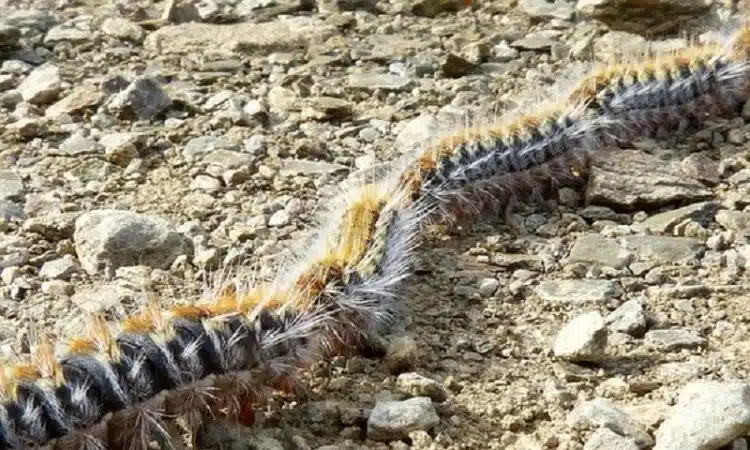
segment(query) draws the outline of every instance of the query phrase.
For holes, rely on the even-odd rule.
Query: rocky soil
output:
[[[64,0],[29,3],[0,0],[0,349],[7,360],[25,354],[36,330],[46,329],[61,342],[85,329],[84,313],[103,313],[113,320],[143,306],[153,294],[171,299],[192,298],[204,291],[211,274],[226,267],[255,267],[268,274],[278,256],[310,231],[319,210],[349,176],[370,171],[431,138],[444,123],[460,123],[467,114],[486,118],[537,97],[577,65],[589,65],[619,54],[685,46],[680,30],[697,36],[736,13],[740,5],[699,0],[656,0],[647,8],[633,0],[523,1],[403,0],[207,0],[199,2],[95,1]],[[493,219],[458,230],[431,232],[405,302],[403,325],[385,359],[338,358],[305,375],[309,390],[299,402],[280,398],[260,413],[253,428],[214,426],[198,439],[200,448],[263,449],[501,449],[670,450],[747,449],[750,432],[750,385],[746,382],[750,349],[749,279],[750,259],[750,104],[744,117],[715,122],[678,140],[636,142],[633,149],[610,152],[597,160],[583,189],[563,188],[551,204],[525,208],[509,224]]]

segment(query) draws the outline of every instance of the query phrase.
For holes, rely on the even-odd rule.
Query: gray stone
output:
[[[598,265],[620,269],[624,267],[628,264],[630,257],[630,253],[619,244],[616,240],[607,238],[595,233],[579,235],[571,248],[569,255],[566,260],[566,263],[582,263]]]
[[[518,4],[519,8],[526,14],[533,18],[542,19],[551,19],[572,20],[574,12],[574,9],[568,4],[561,1],[553,2],[549,2],[545,0],[520,0]]]
[[[10,266],[1,269],[0,272],[0,280],[6,285],[10,285],[15,280],[21,277],[22,273],[19,267],[15,266]]]
[[[611,330],[629,334],[630,336],[638,337],[642,336],[645,331],[647,324],[647,318],[643,306],[640,301],[633,299],[624,303],[614,311],[606,317],[606,322]]]
[[[358,73],[349,75],[348,84],[351,89],[366,90],[403,91],[411,90],[416,85],[415,81],[407,77],[398,76],[384,73]]]
[[[107,35],[115,37],[120,39],[138,42],[142,41],[146,35],[144,29],[137,24],[127,19],[116,17],[110,17],[105,19],[101,26],[101,30]]]
[[[568,425],[573,428],[585,428],[590,426],[607,428],[621,436],[629,437],[634,439],[639,448],[654,446],[654,441],[641,424],[634,420],[620,408],[611,401],[603,398],[597,398],[585,402],[576,407],[568,416],[567,421]]]
[[[40,289],[42,293],[55,297],[70,296],[74,292],[74,288],[72,284],[66,281],[60,280],[48,280],[41,283]]]
[[[0,219],[6,221],[15,220],[19,220],[25,218],[25,214],[22,206],[14,202],[7,200],[0,199]]]
[[[608,332],[603,319],[599,312],[593,311],[579,316],[568,322],[557,335],[553,344],[553,351],[556,357],[573,362],[599,362],[605,358],[606,352]]]
[[[601,280],[588,279],[584,280],[552,280],[544,281],[536,288],[536,292],[544,301],[556,303],[571,303],[575,304],[588,303],[602,303],[619,295],[619,290],[614,282],[610,280]]]
[[[55,279],[66,280],[70,279],[71,275],[80,271],[81,267],[73,256],[69,255],[66,255],[61,258],[45,262],[42,266],[39,272],[40,276],[47,279]]]
[[[665,420],[655,432],[656,444],[653,450],[697,450],[718,449],[747,434],[750,430],[750,384],[735,382],[700,381],[688,384],[681,390],[676,404],[669,412]]]
[[[19,175],[10,170],[0,170],[0,200],[20,200],[24,194],[25,190],[23,182]]]
[[[633,252],[638,259],[671,264],[683,264],[697,259],[702,253],[704,249],[703,245],[697,239],[691,238],[663,236],[626,236],[622,238],[624,246]]]
[[[364,11],[375,12],[377,1],[373,0],[320,0],[317,4],[318,11],[326,14],[345,11]]]
[[[13,48],[17,46],[21,35],[21,31],[18,27],[3,23],[0,22],[0,48]]]
[[[441,60],[440,68],[444,76],[450,78],[458,78],[469,75],[475,71],[478,66],[464,58],[453,53],[449,53],[446,57]]]
[[[289,224],[291,219],[289,213],[284,210],[280,210],[272,214],[267,224],[271,227],[281,227],[285,226]]]
[[[344,171],[349,171],[348,167],[344,165],[319,161],[297,160],[286,159],[281,161],[280,173],[289,175],[296,174],[310,175],[331,174]]]
[[[414,397],[428,397],[436,402],[441,402],[445,401],[447,397],[447,393],[442,384],[434,380],[413,372],[401,373],[396,380],[396,385],[398,389],[407,394]]]
[[[135,295],[133,291],[124,287],[112,284],[106,284],[93,287],[87,287],[82,289],[78,289],[76,293],[71,296],[71,302],[83,311],[88,314],[112,313],[113,312],[124,313],[122,306],[128,304],[132,303]]]
[[[126,166],[134,159],[138,156],[138,148],[144,140],[144,136],[138,133],[114,133],[105,135],[100,138],[99,142],[104,148],[105,155],[109,161],[120,166]]]
[[[107,105],[108,109],[115,114],[118,118],[126,120],[150,119],[170,107],[172,102],[170,98],[162,88],[158,81],[151,77],[147,76],[141,76],[133,81],[129,86],[114,96]]]
[[[637,150],[621,150],[595,160],[589,183],[586,190],[586,197],[590,203],[610,206],[616,209],[638,209],[657,208],[677,203],[697,202],[710,198],[713,194],[700,182],[686,177],[677,163],[664,161],[656,156]]]
[[[423,114],[407,121],[396,137],[394,146],[401,152],[408,153],[417,149],[434,138],[435,134],[440,128],[440,121],[433,115]]]
[[[697,362],[688,361],[686,362],[676,362],[659,364],[655,369],[654,373],[656,374],[661,382],[685,384],[685,382],[705,376],[708,372],[706,366]]]
[[[428,431],[439,425],[440,420],[430,398],[426,397],[416,397],[403,401],[382,401],[377,403],[371,411],[367,424],[367,437],[375,441],[392,441],[407,438],[410,432],[421,430]]]
[[[410,12],[418,16],[433,18],[434,17],[441,13],[456,12],[465,7],[465,2],[462,0],[418,0],[406,2],[408,3]]]
[[[498,62],[508,62],[518,57],[519,55],[519,51],[509,46],[505,41],[502,41],[496,45],[492,49],[492,55],[494,60]],[[544,0],[541,3],[547,4]]]
[[[44,43],[51,44],[62,42],[81,43],[88,41],[92,38],[92,32],[90,28],[90,16],[79,16],[74,19],[55,26],[50,29],[45,36]]]
[[[215,166],[225,170],[234,170],[244,168],[250,168],[253,164],[256,158],[252,155],[247,153],[243,153],[222,149],[217,149],[203,157],[203,163],[211,166]]]
[[[577,10],[592,18],[600,21],[607,25],[610,29],[640,34],[647,33],[662,34],[674,30],[684,20],[690,17],[696,17],[704,13],[712,4],[713,0],[663,0],[655,1],[646,5],[636,0],[580,0],[576,5]]]
[[[106,96],[99,88],[89,83],[83,83],[77,86],[67,95],[48,107],[45,111],[45,116],[54,119],[66,114],[69,115],[79,115],[87,111],[93,110],[103,102]]]
[[[621,436],[608,428],[603,427],[598,429],[593,433],[585,444],[582,450],[641,450],[633,438]]]
[[[659,234],[671,234],[675,226],[687,219],[691,219],[703,224],[710,222],[714,217],[719,206],[717,202],[699,202],[683,207],[654,215],[642,222],[631,226],[637,231],[644,231],[649,230],[654,233]]]
[[[47,64],[37,68],[31,72],[17,88],[21,95],[24,101],[36,105],[45,105],[54,102],[60,94],[62,87],[59,68],[51,64]]]
[[[254,57],[261,57],[274,52],[297,51],[304,48],[311,42],[322,41],[338,32],[335,26],[325,24],[320,18],[300,16],[296,17],[280,18],[264,23],[242,23],[217,25],[204,23],[189,23],[163,27],[149,34],[144,42],[144,48],[148,51],[163,55],[168,54],[199,54],[209,47],[217,52],[226,51],[244,53],[252,53]]]
[[[601,61],[608,62],[614,60],[619,57],[631,57],[642,54],[646,50],[647,42],[645,38],[639,35],[618,31],[610,31],[594,41],[593,50],[595,58]]]
[[[750,213],[741,211],[727,210],[720,210],[716,215],[716,222],[718,223],[726,229],[738,232],[743,235],[747,235],[750,234]]]
[[[23,230],[39,234],[49,241],[56,241],[62,239],[69,239],[73,236],[75,221],[81,212],[67,212],[63,213],[57,212],[49,212],[32,217],[25,221],[23,225]],[[27,209],[29,205],[28,199],[26,205]]]
[[[186,143],[182,153],[189,159],[197,158],[213,152],[220,149],[231,151],[236,151],[240,149],[239,145],[230,139],[224,137],[208,136],[200,136],[191,139]]]
[[[57,155],[73,156],[85,154],[95,154],[103,152],[103,146],[94,140],[77,133],[73,134],[62,142],[57,149],[50,149],[49,153]]]
[[[43,32],[47,31],[59,21],[55,15],[47,8],[35,9],[33,8],[25,9],[13,9],[5,12],[3,20],[6,24],[20,28],[29,28]]]
[[[652,330],[646,333],[645,338],[645,343],[650,346],[666,351],[695,348],[703,346],[707,343],[706,339],[689,330],[681,329],[662,329],[660,330]]]
[[[718,171],[719,163],[715,160],[702,153],[694,153],[684,158],[681,163],[681,167],[684,173],[689,177],[703,182],[709,185],[713,186],[719,183],[720,179],[719,169]]]
[[[500,283],[496,278],[485,278],[480,281],[478,290],[480,294],[484,297],[489,297],[495,294]]]
[[[307,119],[322,120],[344,120],[350,118],[352,114],[353,108],[352,104],[345,100],[332,97],[322,96],[317,96],[306,99],[305,106],[302,112],[303,117]]]
[[[95,210],[83,214],[76,220],[74,238],[76,251],[83,267],[90,274],[98,273],[104,268],[116,269],[123,266],[144,265],[150,267],[166,269],[181,255],[192,255],[193,250],[191,241],[176,231],[164,220],[132,212],[119,210]]]
[[[560,32],[555,30],[544,30],[542,31],[530,33],[523,38],[515,41],[511,43],[511,46],[515,48],[526,50],[546,51],[550,49],[554,43],[558,42],[560,36]]]
[[[222,187],[221,182],[215,178],[207,175],[198,175],[191,183],[190,188],[196,189],[204,191],[210,193],[216,193],[221,191]]]

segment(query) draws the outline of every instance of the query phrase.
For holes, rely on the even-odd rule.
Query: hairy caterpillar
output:
[[[153,439],[169,444],[166,420],[174,420],[189,433],[217,415],[237,419],[249,405],[261,404],[269,390],[295,391],[297,371],[324,355],[340,352],[388,328],[397,304],[398,289],[410,271],[422,226],[427,220],[452,220],[458,208],[492,206],[506,208],[514,199],[538,188],[542,179],[572,175],[578,162],[611,143],[630,139],[641,130],[659,127],[692,111],[697,121],[704,119],[702,104],[737,105],[747,100],[750,29],[742,27],[729,45],[709,44],[631,64],[618,65],[586,77],[565,103],[482,128],[462,130],[423,150],[382,179],[362,185],[344,195],[332,209],[331,219],[296,265],[271,283],[220,292],[204,303],[188,304],[163,311],[157,303],[111,330],[102,319],[95,319],[88,336],[71,341],[67,354],[57,359],[49,342],[34,342],[29,362],[4,368],[0,373],[2,402],[0,409],[0,448],[14,449],[41,446],[64,449],[146,449]]]

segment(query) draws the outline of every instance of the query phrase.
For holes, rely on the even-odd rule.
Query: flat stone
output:
[[[602,303],[619,295],[619,290],[614,282],[610,280],[601,280],[587,279],[585,280],[550,280],[542,282],[535,291],[544,301],[556,303],[571,303],[575,304],[590,303]]]
[[[634,439],[639,448],[649,447],[653,445],[654,441],[642,425],[629,416],[626,412],[611,401],[603,398],[597,398],[585,402],[576,407],[569,415],[567,419],[568,425],[573,428],[585,427],[590,426],[607,428],[621,436],[629,437]]]
[[[62,142],[57,149],[50,149],[48,153],[55,155],[73,156],[87,154],[92,154],[101,153],[103,150],[103,146],[99,143],[91,138],[90,138],[77,133],[73,134]]]
[[[688,219],[691,219],[702,224],[706,224],[713,219],[719,206],[717,202],[699,202],[680,208],[654,215],[642,222],[631,225],[637,231],[644,231],[649,230],[654,233],[659,234],[671,234],[676,225]]]
[[[560,32],[555,30],[545,30],[537,32],[530,33],[523,38],[515,41],[511,43],[511,47],[512,47],[524,50],[528,50],[543,51],[548,50],[559,40]]]
[[[242,168],[248,168],[252,166],[256,158],[251,154],[232,151],[224,149],[218,149],[206,155],[203,159],[203,163],[219,167],[224,170],[234,170]]]
[[[663,329],[659,330],[652,330],[646,333],[645,338],[645,343],[650,346],[666,351],[697,348],[706,345],[707,340],[692,331],[683,329]]]
[[[25,190],[23,182],[19,175],[10,170],[0,170],[0,200],[19,200],[24,194]]]
[[[394,75],[383,73],[359,73],[355,74],[351,74],[348,79],[348,86],[353,89],[368,90],[401,91],[406,91],[411,89],[416,85],[416,81],[407,77]]]
[[[587,202],[624,210],[654,209],[679,203],[694,203],[708,199],[714,194],[697,180],[686,178],[678,163],[665,161],[657,157],[638,150],[618,150],[595,160],[586,192]]]
[[[229,138],[213,136],[200,136],[191,139],[186,143],[182,153],[187,159],[195,159],[209,154],[217,150],[236,151],[240,150],[241,146]]]
[[[48,279],[56,279],[67,280],[75,273],[80,271],[80,266],[73,256],[69,255],[66,255],[61,258],[45,262],[40,269],[39,273],[40,277]]]
[[[523,12],[531,17],[539,19],[549,19],[572,20],[574,12],[574,9],[568,4],[564,2],[549,2],[545,0],[520,0],[518,4],[519,7]]]
[[[44,43],[51,44],[62,42],[83,43],[92,39],[93,35],[90,25],[91,16],[77,16],[77,17],[62,24],[56,25],[49,30],[45,36]]]
[[[626,236],[622,238],[623,245],[632,252],[638,259],[650,261],[674,264],[683,264],[697,259],[705,248],[699,240],[693,238],[662,236]]]
[[[286,159],[281,161],[280,172],[288,174],[295,174],[299,173],[305,175],[311,175],[327,173],[330,174],[342,171],[348,171],[349,167],[338,164],[319,161],[295,160]]]
[[[621,268],[626,267],[630,259],[630,252],[623,248],[617,240],[603,237],[599,234],[593,233],[578,236],[572,247],[565,263],[582,263],[591,264],[615,268]]]
[[[321,19],[306,17],[290,17],[263,23],[247,23],[227,24],[189,23],[163,27],[149,34],[144,43],[144,49],[159,54],[187,54],[203,52],[207,48],[239,53],[246,53],[258,57],[275,52],[297,51],[304,48],[312,42],[324,40],[338,32],[338,28],[325,24]]]
[[[611,29],[641,34],[646,33],[662,34],[674,30],[684,20],[690,17],[696,17],[702,14],[713,4],[713,0],[658,0],[646,4],[637,0],[582,0],[576,3],[576,9],[584,14],[605,24]]]
[[[84,83],[79,86],[75,87],[70,93],[47,108],[45,112],[45,116],[54,119],[64,114],[73,115],[78,115],[83,113],[88,110],[92,110],[101,104],[107,96],[100,89],[90,84]]]

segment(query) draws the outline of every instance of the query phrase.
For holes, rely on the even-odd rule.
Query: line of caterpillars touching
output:
[[[576,176],[593,152],[665,126],[672,133],[683,130],[679,119],[690,115],[697,123],[706,119],[706,112],[734,112],[748,97],[750,42],[750,28],[744,26],[727,45],[705,44],[631,64],[617,64],[587,76],[562,102],[488,127],[462,130],[431,145],[388,176],[346,193],[332,210],[332,218],[296,266],[273,283],[222,291],[206,301],[163,310],[154,303],[141,314],[125,319],[115,332],[100,318],[94,319],[88,336],[73,340],[63,358],[56,358],[48,341],[33,342],[30,361],[1,368],[0,449],[28,448],[146,450],[154,441],[169,446],[172,422],[188,435],[194,435],[205,422],[222,418],[249,422],[253,412],[274,390],[293,394],[298,388],[297,371],[328,355],[344,353],[388,329],[392,322],[403,281],[410,273],[422,228],[427,221],[456,219],[459,210],[507,209],[516,199],[535,194],[544,181]]]

